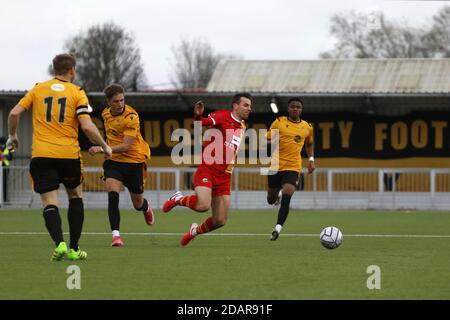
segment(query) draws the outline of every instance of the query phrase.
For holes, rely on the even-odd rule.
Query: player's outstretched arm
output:
[[[9,136],[7,141],[6,146],[10,151],[10,152],[14,152],[19,146],[19,141],[16,133],[20,118],[20,115],[26,110],[24,107],[19,104],[17,104],[10,112],[8,118],[8,130]]]
[[[133,141],[134,143],[135,138],[130,136],[124,136],[123,141],[121,144],[117,145],[111,147],[113,153],[121,153],[126,152],[131,148]],[[96,147],[91,147],[94,148]]]
[[[306,142],[305,144],[306,152],[308,156],[308,172],[311,173],[315,170],[315,166],[314,151],[314,146],[312,142]]]
[[[194,106],[194,115],[196,119],[200,119],[203,115],[204,111],[204,105],[203,101],[199,100],[201,101],[197,101]]]
[[[197,121],[201,121],[203,126],[212,126],[216,124],[214,120],[210,117],[204,118],[203,115],[205,106],[204,105],[203,101],[199,100],[201,101],[196,102],[194,106],[194,120]]]
[[[98,146],[94,146],[90,147],[88,151],[91,156],[93,156],[98,153],[102,153],[104,152],[102,147]]]
[[[105,158],[110,158],[112,155],[112,150],[110,146],[106,144],[106,143],[101,136],[97,128],[93,122],[92,121],[90,117],[80,117],[79,120],[81,128],[91,142],[101,147],[103,151],[105,154]]]

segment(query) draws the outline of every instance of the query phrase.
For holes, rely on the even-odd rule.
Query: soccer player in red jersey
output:
[[[214,139],[205,142],[202,157],[202,162],[197,169],[194,176],[194,195],[184,196],[178,191],[167,200],[163,207],[163,212],[168,212],[176,206],[184,206],[198,212],[205,212],[212,208],[212,216],[208,217],[202,224],[193,223],[188,231],[181,239],[180,244],[185,246],[198,235],[209,232],[224,226],[227,220],[230,203],[230,189],[231,175],[234,164],[245,129],[245,121],[249,116],[251,109],[251,96],[247,93],[238,93],[231,99],[232,110],[219,110],[208,115],[208,117],[203,117],[204,105],[202,101],[196,103],[194,109],[195,121],[201,121],[202,126],[214,128],[212,132]]]

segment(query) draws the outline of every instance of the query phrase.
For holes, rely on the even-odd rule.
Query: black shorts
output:
[[[41,194],[59,189],[59,184],[62,183],[67,189],[73,189],[79,186],[83,180],[81,159],[64,159],[52,158],[36,157],[31,160],[30,165],[30,173],[32,180],[32,185],[35,192]]]
[[[277,173],[272,175],[268,175],[268,184],[269,188],[274,189],[281,189],[283,185],[287,183],[292,185],[296,187],[297,186],[299,173],[295,171],[278,171]]]
[[[128,189],[131,193],[142,194],[144,190],[144,185],[147,171],[147,167],[145,163],[127,163],[114,161],[110,160],[106,160],[103,165],[104,173],[104,179],[111,178],[121,181]]]

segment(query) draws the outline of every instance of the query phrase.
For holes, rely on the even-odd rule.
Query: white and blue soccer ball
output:
[[[334,249],[338,247],[342,244],[343,239],[343,235],[341,231],[336,227],[332,226],[327,226],[329,227],[324,228],[320,234],[320,241],[323,246],[328,249]]]

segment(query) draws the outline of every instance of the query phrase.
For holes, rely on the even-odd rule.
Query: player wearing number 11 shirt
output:
[[[247,93],[238,93],[233,97],[231,110],[219,110],[203,118],[204,104],[200,101],[195,104],[194,113],[196,121],[201,121],[202,125],[214,129],[209,131],[210,135],[206,140],[202,155],[202,161],[194,175],[194,195],[184,196],[178,191],[167,200],[163,207],[163,212],[168,212],[176,206],[184,206],[198,212],[205,212],[212,208],[212,216],[208,217],[202,224],[193,223],[180,242],[182,246],[185,246],[198,235],[212,231],[225,225],[230,205],[230,184],[232,171],[245,130],[245,122],[248,118],[251,110],[251,96]],[[205,136],[209,135],[207,130]]]
[[[43,208],[43,215],[46,227],[56,247],[50,260],[59,261],[66,257],[71,260],[81,260],[87,257],[86,252],[79,249],[78,242],[81,235],[84,216],[81,185],[82,181],[82,165],[78,140],[78,130],[79,126],[93,143],[102,146],[106,158],[111,157],[112,151],[103,139],[90,117],[88,100],[84,91],[72,83],[75,77],[75,58],[69,54],[59,54],[53,60],[53,66],[55,78],[35,85],[19,102],[11,111],[8,118],[9,136],[7,147],[13,151],[20,146],[16,133],[21,114],[28,110],[32,109],[33,131],[32,158],[30,165],[30,172],[33,190],[40,194]],[[68,217],[70,233],[70,243],[68,249],[64,239],[58,205],[58,189],[61,182],[65,187],[69,198]]]

